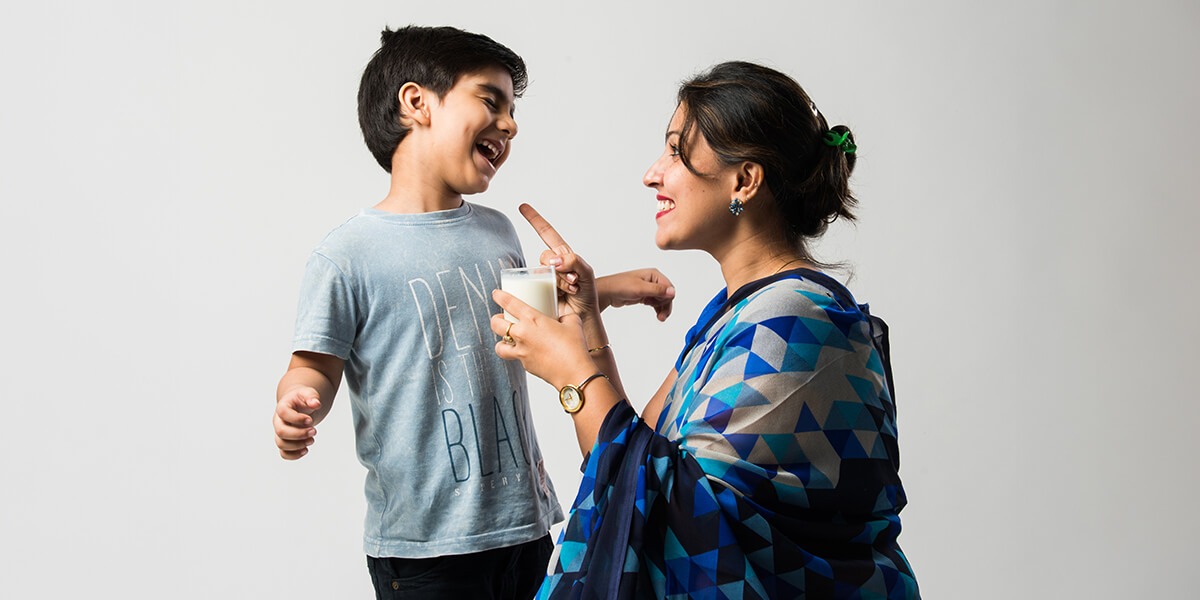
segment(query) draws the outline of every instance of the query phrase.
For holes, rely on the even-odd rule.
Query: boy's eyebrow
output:
[[[491,94],[496,97],[504,100],[510,104],[510,114],[514,114],[516,105],[514,99],[498,87],[489,83],[477,83],[478,87],[486,92]]]
[[[498,87],[489,83],[477,83],[478,87],[502,99],[511,100],[511,98]]]

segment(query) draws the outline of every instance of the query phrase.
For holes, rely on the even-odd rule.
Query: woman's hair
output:
[[[831,128],[802,87],[787,75],[757,64],[736,61],[719,64],[681,85],[677,100],[685,112],[685,120],[680,135],[680,154],[685,167],[699,175],[686,154],[697,129],[723,164],[730,165],[745,161],[757,163],[764,168],[765,181],[786,224],[784,235],[809,259],[804,240],[821,236],[836,218],[856,219],[852,211],[857,202],[850,190],[848,181],[855,164],[852,135],[847,127],[840,125]],[[836,136],[837,146],[826,135],[832,131]]]

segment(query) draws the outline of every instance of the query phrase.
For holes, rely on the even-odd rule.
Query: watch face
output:
[[[582,396],[579,390],[573,386],[568,386],[560,390],[560,401],[563,407],[567,412],[572,413],[577,412],[582,406]]]

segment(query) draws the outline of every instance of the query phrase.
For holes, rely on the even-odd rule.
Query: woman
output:
[[[752,63],[723,63],[681,86],[663,152],[643,179],[658,195],[656,244],[663,249],[702,249],[719,262],[726,286],[702,312],[672,370],[639,417],[627,402],[599,313],[607,305],[636,302],[629,280],[592,282],[592,271],[531,208],[522,209],[552,249],[542,259],[559,267],[570,313],[555,322],[499,290],[492,297],[520,322],[492,319],[500,357],[520,360],[528,371],[554,385],[575,424],[581,450],[587,454],[583,482],[539,597],[918,598],[914,575],[897,543],[905,497],[898,474],[898,453],[885,327],[839,283],[821,272],[806,246],[837,218],[852,219],[855,202],[847,183],[856,160],[853,137],[844,125],[831,128],[801,87],[786,75]]]

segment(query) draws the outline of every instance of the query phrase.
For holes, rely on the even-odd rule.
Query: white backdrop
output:
[[[531,76],[513,154],[488,194],[471,198],[520,219],[515,207],[526,200],[538,207],[601,272],[656,265],[673,278],[680,292],[674,318],[658,325],[647,308],[610,315],[610,333],[635,405],[649,397],[672,362],[685,330],[721,283],[715,264],[701,253],[660,253],[653,244],[655,197],[639,180],[659,150],[678,81],[718,61],[740,58],[762,62],[795,75],[831,119],[853,127],[862,153],[854,182],[863,206],[858,227],[836,226],[818,251],[856,266],[851,288],[892,324],[904,478],[910,501],[901,538],[927,598],[1122,598],[1192,596],[1200,411],[1190,384],[1198,356],[1196,207],[1199,200],[1200,8],[1189,2],[991,2],[854,3],[660,2],[359,3],[110,1],[6,4],[0,34],[0,241],[7,283],[0,306],[4,400],[0,446],[0,597],[62,598],[93,591],[120,598],[369,598],[371,593],[361,549],[362,471],[354,457],[347,399],[339,398],[308,458],[288,464],[277,457],[269,425],[276,383],[286,365],[301,270],[309,250],[332,226],[385,194],[388,181],[362,144],[355,117],[356,83],[384,25],[450,24],[491,35],[527,58]],[[573,434],[548,385],[530,381],[538,432],[563,503],[569,505],[579,479]],[[528,259],[541,249],[532,232],[518,221]]]

